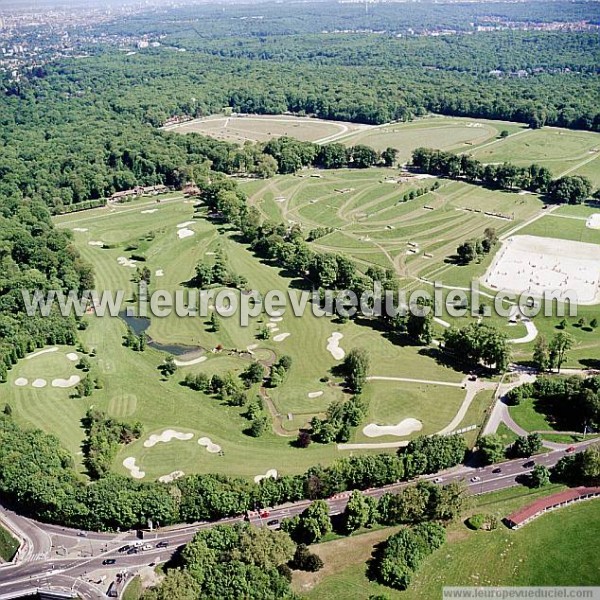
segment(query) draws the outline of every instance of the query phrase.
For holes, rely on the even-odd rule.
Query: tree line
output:
[[[547,194],[550,200],[560,203],[580,204],[591,196],[592,190],[591,182],[586,177],[579,175],[567,175],[554,180],[548,168],[533,164],[528,167],[519,167],[507,162],[500,165],[490,164],[485,165],[468,154],[461,155],[430,148],[421,147],[414,150],[412,156],[412,166],[426,173],[457,179],[463,179],[470,183],[477,183],[493,189],[514,190],[522,189],[537,193]]]

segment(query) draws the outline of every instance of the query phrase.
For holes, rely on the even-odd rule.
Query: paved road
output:
[[[219,524],[230,524],[243,521],[243,517],[234,517],[215,522],[199,523],[162,529],[156,532],[145,542],[152,545],[153,549],[130,555],[119,554],[118,548],[137,540],[135,532],[110,533],[81,532],[77,530],[39,523],[0,507],[0,519],[13,530],[18,531],[25,539],[27,548],[19,557],[20,563],[0,566],[0,600],[12,598],[34,589],[74,590],[84,599],[104,598],[109,585],[118,572],[134,573],[151,563],[163,562],[169,559],[177,549],[191,540],[197,531]],[[431,481],[439,476],[444,484],[457,481],[463,481],[471,494],[479,495],[519,485],[518,479],[532,470],[523,466],[528,460],[520,459],[479,469],[462,466],[443,473],[420,478]],[[299,514],[309,505],[310,500],[282,505],[269,510],[268,517],[262,518],[256,514],[251,515],[250,522],[258,526],[266,526],[266,521],[277,520]],[[350,492],[345,492],[328,499],[331,516],[341,513],[345,508]],[[380,488],[365,490],[366,495],[377,498],[388,492],[397,492],[414,482],[403,482]],[[566,453],[563,449],[534,457],[536,463],[551,467]],[[103,566],[101,561],[113,557],[116,562],[114,566]],[[158,541],[168,541],[169,548],[155,548]],[[577,444],[577,451],[583,451],[592,441]],[[60,557],[57,552],[66,552],[68,556]]]

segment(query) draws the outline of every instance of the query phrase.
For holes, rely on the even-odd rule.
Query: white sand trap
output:
[[[159,477],[158,481],[162,483],[171,483],[171,482],[184,476],[186,474],[182,471],[178,470],[174,471],[170,474]]]
[[[287,199],[284,197],[279,197],[275,198],[276,203],[277,202],[279,202],[281,203],[286,201]]]
[[[308,398],[315,399],[313,398],[317,398],[323,395],[325,393],[322,391],[314,391],[316,392],[312,392],[308,393]]]
[[[70,361],[75,362],[79,360],[79,356],[77,353],[71,352],[73,353],[68,353],[66,354],[66,358]]]
[[[47,381],[43,379],[39,378],[41,379],[35,379],[32,384],[33,387],[36,388],[42,388],[46,387],[47,383]]]
[[[212,256],[216,255],[216,253],[211,251],[209,251],[205,252],[205,255],[208,256]]]
[[[371,423],[363,428],[363,434],[367,437],[372,438],[390,435],[401,437],[410,435],[421,430],[423,426],[421,421],[413,418],[406,418],[396,425],[387,426],[383,426]]]
[[[543,297],[551,292],[554,297],[563,300],[576,294],[578,304],[588,305],[600,303],[600,252],[597,244],[551,238],[523,235],[510,237],[505,241],[482,280],[489,287],[518,294],[526,293],[536,297]]]
[[[146,209],[141,211],[141,214],[152,214],[158,211],[158,209]]]
[[[586,227],[592,229],[600,229],[600,213],[595,213],[591,215],[590,215],[586,222]]]
[[[28,379],[24,378],[20,377],[22,378],[17,378],[14,383],[16,386],[21,387],[27,386],[29,382],[28,383]]]
[[[25,356],[25,360],[30,360],[44,354],[50,353],[57,352],[59,348],[57,347],[52,347],[42,350],[38,351],[26,357]]]
[[[89,229],[85,228],[75,227],[77,228],[73,228],[74,233],[75,232],[77,232],[84,233],[89,231],[87,230]]]
[[[90,241],[89,240],[88,245],[92,246],[103,247],[104,245],[105,244],[101,241]]]
[[[130,268],[136,268],[136,261],[135,261],[122,256],[117,258],[117,261],[119,265]]]
[[[136,479],[143,479],[145,476],[145,472],[140,470],[140,468],[136,465],[136,461],[135,457],[128,457],[122,463],[125,468],[129,471],[131,476]]]
[[[176,431],[171,429],[167,429],[158,435],[154,434],[149,437],[144,443],[144,447],[149,448],[153,447],[158,443],[168,443],[175,439],[177,440],[186,441],[190,440],[194,437],[194,433],[184,433]]]
[[[328,343],[326,348],[332,355],[336,360],[340,360],[344,359],[345,355],[345,351],[339,346],[339,341],[345,336],[338,332],[334,332],[327,340]]]
[[[252,344],[247,346],[247,350],[250,352],[258,348],[259,345],[257,344]]]
[[[51,382],[52,387],[61,388],[68,388],[76,386],[81,380],[80,376],[74,375],[67,379],[55,379]]]
[[[275,323],[268,323],[265,325],[268,329],[272,329],[272,330],[277,328],[277,324]]]
[[[271,311],[270,316],[273,317],[277,318],[278,317],[282,317],[284,313],[284,311],[280,310],[273,310],[275,311]]]
[[[198,440],[198,445],[205,446],[207,451],[214,454],[221,452],[221,446],[212,442],[211,438],[203,437]]]
[[[179,238],[180,239],[184,239],[190,237],[194,235],[194,231],[191,230],[187,228],[183,228],[178,230],[177,234]]]
[[[158,277],[162,277],[164,276],[164,272],[163,269],[159,269],[155,271],[155,276]]]
[[[193,359],[185,361],[175,359],[174,362],[176,366],[181,367],[191,366],[205,362],[207,360],[207,356],[200,356],[200,357]]]
[[[278,471],[275,469],[268,469],[264,475],[258,475],[254,477],[254,482],[258,484],[261,480],[269,478],[277,479],[278,475]]]
[[[271,322],[275,323],[283,321],[283,317],[271,317],[270,320]]]
[[[176,225],[177,229],[186,228],[191,225],[194,224],[194,221],[188,221],[181,223]]]
[[[287,338],[292,334],[285,332],[287,333],[282,333],[277,335],[273,337],[273,341],[278,342],[284,341]]]

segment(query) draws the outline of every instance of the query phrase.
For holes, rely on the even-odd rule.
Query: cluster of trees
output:
[[[517,405],[524,399],[533,398],[535,409],[545,415],[554,422],[557,429],[564,431],[582,431],[585,426],[595,430],[600,429],[600,376],[589,377],[584,379],[578,376],[568,377],[541,377],[531,384],[525,384],[514,389],[507,395],[507,401],[513,405]]]
[[[325,444],[334,442],[345,443],[349,441],[352,430],[360,424],[367,413],[368,405],[361,395],[355,395],[349,399],[332,402],[328,407],[325,418],[313,417],[310,423],[310,431],[308,444],[303,432],[299,433],[298,444],[306,447],[311,440],[316,442]]]
[[[148,342],[148,338],[147,334],[143,330],[138,336],[135,332],[132,327],[128,327],[126,333],[123,338],[123,346],[128,347],[135,351],[142,352],[146,350]]]
[[[570,485],[600,486],[600,444],[595,444],[585,449],[584,452],[566,455],[554,466],[551,472],[551,476],[553,480]]]
[[[429,468],[425,461],[411,459],[410,448],[405,449],[396,456],[387,454],[346,457],[335,461],[329,467],[315,466],[300,475],[264,479],[259,484],[218,474],[188,475],[168,485],[155,482],[141,482],[127,477],[110,474],[88,483],[75,471],[72,459],[55,437],[36,430],[26,430],[18,426],[10,416],[3,414],[0,418],[0,493],[6,502],[18,504],[23,511],[41,520],[94,530],[127,529],[146,526],[148,518],[163,525],[216,519],[242,514],[248,510],[304,499],[322,499],[347,490],[379,487],[429,472]],[[457,455],[443,452],[447,462],[436,464],[443,468],[455,467]],[[425,443],[455,445],[457,436],[449,436]]]
[[[269,387],[273,388],[282,384],[292,366],[292,358],[288,355],[282,355],[272,367],[271,367],[269,375]]]
[[[374,560],[371,566],[371,572],[379,583],[400,590],[407,589],[415,572],[426,557],[445,543],[446,537],[445,529],[437,523],[429,522],[410,527],[404,528],[397,533],[389,537],[376,553]]]
[[[470,324],[462,328],[450,327],[444,331],[444,346],[446,350],[454,354],[458,360],[477,365],[482,364],[489,368],[494,368],[498,371],[504,371],[509,365],[511,354],[510,347],[505,334],[492,325],[484,322]]]
[[[248,282],[244,276],[230,272],[226,265],[225,258],[221,250],[218,250],[215,254],[213,263],[202,262],[197,265],[195,271],[195,275],[192,281],[193,285],[199,288],[205,289],[210,286],[216,285],[241,289],[245,287]]]
[[[55,306],[46,318],[39,314],[29,315],[21,292],[28,292],[31,297],[36,289],[45,294],[50,290],[60,290],[65,293],[71,290],[81,291],[93,288],[93,277],[91,267],[84,262],[71,244],[72,238],[69,232],[54,229],[47,209],[40,202],[11,200],[0,196],[0,382],[6,381],[8,370],[29,352],[49,344],[75,345],[77,341],[77,332],[81,322],[75,316],[63,317]]]
[[[508,447],[506,447],[501,437],[496,434],[492,434],[481,437],[478,442],[478,447],[479,455],[483,464],[492,464],[503,461],[507,458],[522,458],[529,457],[538,452],[542,447],[543,443],[540,435],[534,432],[524,436],[520,436]]]
[[[466,241],[457,248],[457,254],[460,261],[464,264],[468,264],[474,261],[481,261],[485,255],[489,254],[498,241],[497,231],[493,228],[486,228],[482,237],[484,238]]]
[[[140,437],[144,429],[140,422],[131,423],[119,421],[109,417],[102,411],[90,407],[81,421],[86,435],[86,439],[83,444],[84,464],[90,477],[95,480],[107,476],[110,472],[112,463],[121,445],[131,443]]]
[[[347,147],[339,143],[326,144],[321,146],[311,142],[304,142],[288,137],[281,137],[267,142],[263,147],[264,153],[274,158],[277,166],[277,172],[284,174],[297,173],[301,168],[311,166],[326,169],[353,168],[366,168],[374,166],[393,167],[396,161],[397,150],[390,147],[380,153],[367,145],[358,145],[351,147]]]
[[[535,344],[532,361],[534,365],[539,371],[544,372],[555,368],[560,372],[561,367],[567,357],[567,353],[573,346],[575,341],[571,335],[564,331],[560,331],[553,337],[549,343],[543,335],[539,336]]]
[[[414,167],[427,173],[457,179],[463,178],[470,183],[479,183],[494,189],[514,190],[521,189],[547,194],[552,201],[563,203],[580,204],[592,194],[592,184],[586,177],[578,175],[569,175],[553,180],[551,172],[545,167],[533,164],[528,167],[519,167],[507,162],[500,165],[490,164],[485,165],[476,159],[466,154],[461,155],[435,149],[421,147],[414,150],[412,156],[412,163]]]
[[[291,573],[287,565],[294,556],[296,546],[286,533],[263,528],[258,528],[245,524],[222,525],[197,533],[191,542],[186,545],[181,554],[181,569],[170,570],[159,586],[150,590],[143,595],[143,600],[164,600],[176,598],[261,598],[267,600],[290,599],[294,597],[290,587]]]

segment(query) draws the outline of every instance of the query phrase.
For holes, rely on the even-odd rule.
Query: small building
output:
[[[600,498],[600,487],[576,487],[541,499],[513,513],[505,518],[505,523],[512,529],[517,529],[530,522],[541,515],[576,502],[596,498]]]

